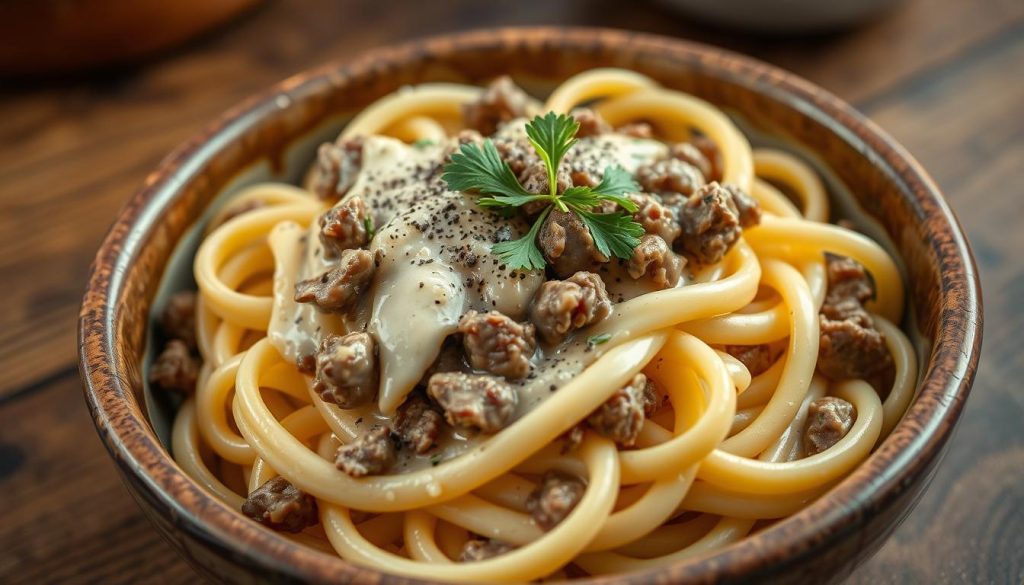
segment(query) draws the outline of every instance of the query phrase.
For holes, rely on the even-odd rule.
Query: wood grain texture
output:
[[[598,2],[441,3],[415,18],[395,2],[274,1],[224,34],[134,70],[39,87],[0,85],[0,277],[5,281],[0,293],[0,366],[0,490],[16,504],[0,535],[0,582],[188,582],[195,575],[154,533],[116,478],[83,407],[74,366],[74,318],[90,260],[116,210],[159,159],[212,118],[248,94],[321,61],[352,56],[362,49],[420,35],[498,24],[553,23],[596,24],[673,34],[734,48],[790,69],[859,105],[917,156],[943,187],[970,235],[982,273],[988,313],[986,356],[958,436],[926,497],[880,553],[855,573],[851,583],[962,582],[1020,583],[1024,576],[1024,434],[1024,399],[1017,389],[1024,370],[1013,336],[1024,323],[1015,302],[1024,297],[1024,237],[1017,227],[1024,218],[1019,185],[1024,183],[1024,128],[1019,109],[1024,100],[1024,84],[1012,72],[1024,71],[1024,3],[1000,0],[964,3],[953,0],[909,1],[881,21],[839,36],[795,40],[743,39],[734,34],[701,28],[652,4]]]

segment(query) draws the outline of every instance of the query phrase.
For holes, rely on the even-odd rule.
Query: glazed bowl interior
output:
[[[176,402],[150,394],[143,383],[153,344],[150,322],[168,294],[192,286],[191,263],[206,221],[240,188],[266,180],[299,183],[320,143],[334,138],[352,115],[375,100],[406,85],[439,81],[479,83],[506,73],[535,95],[543,96],[560,80],[594,67],[623,67],[648,75],[666,87],[694,94],[725,110],[755,144],[786,148],[815,166],[825,180],[836,216],[851,218],[896,257],[907,280],[909,309],[904,325],[918,349],[921,372],[918,395],[901,424],[855,472],[807,509],[727,548],[636,577],[717,580],[755,575],[770,576],[813,557],[835,555],[839,578],[857,560],[871,553],[907,512],[932,473],[966,397],[979,352],[980,302],[971,254],[955,220],[928,177],[901,148],[842,102],[805,82],[757,62],[701,46],[654,37],[599,30],[505,29],[438,39],[374,53],[348,63],[331,65],[293,78],[240,106],[167,158],[124,209],[99,253],[83,308],[81,325],[82,367],[89,402],[101,434],[136,496],[162,529],[188,534],[209,550],[188,551],[192,560],[218,556],[296,579],[371,578],[376,573],[299,546],[248,521],[207,494],[175,465],[168,452]],[[859,529],[867,534],[856,547],[847,536]],[[205,570],[222,577],[229,573],[205,566]],[[812,581],[816,565],[806,564]]]

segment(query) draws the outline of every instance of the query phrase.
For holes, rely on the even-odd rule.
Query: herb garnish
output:
[[[591,233],[596,247],[603,255],[629,259],[645,230],[631,216],[621,213],[597,213],[592,210],[604,201],[614,202],[629,213],[636,212],[637,206],[624,194],[639,191],[640,187],[626,170],[616,165],[606,168],[601,182],[593,187],[575,186],[557,194],[557,171],[565,155],[576,142],[575,136],[580,124],[569,115],[550,113],[536,117],[526,125],[526,132],[530,142],[547,167],[549,192],[545,195],[526,192],[507,163],[501,159],[492,141],[488,138],[480,145],[464,143],[445,168],[443,178],[450,189],[458,191],[474,191],[483,196],[477,201],[482,207],[509,210],[533,202],[548,202],[527,234],[521,238],[496,244],[490,249],[512,269],[539,269],[545,267],[545,259],[537,244],[537,237],[552,208],[576,214]]]
[[[601,345],[608,342],[612,336],[610,333],[603,333],[588,337],[587,340],[588,345],[593,346]]]
[[[373,215],[369,215],[363,219],[363,226],[367,234],[368,239],[372,240],[375,234],[375,225]]]

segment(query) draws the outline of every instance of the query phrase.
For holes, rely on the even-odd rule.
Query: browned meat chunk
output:
[[[588,416],[587,421],[590,426],[602,435],[625,447],[630,447],[634,445],[643,425],[645,414],[645,392],[648,382],[647,377],[642,373],[636,375],[627,385],[613,393],[609,399]]]
[[[477,100],[463,106],[463,117],[466,126],[479,131],[484,135],[490,135],[496,132],[500,125],[514,118],[526,116],[530,102],[530,97],[507,76],[502,76],[490,84]]]
[[[891,366],[892,361],[883,335],[875,328],[873,320],[862,304],[875,296],[874,283],[869,273],[856,261],[847,257],[829,254],[826,256],[828,280],[828,290],[819,317],[820,334],[818,368],[821,373],[834,380],[857,378],[867,378]]]
[[[720,261],[738,240],[742,230],[735,205],[729,192],[717,183],[709,183],[690,196],[680,210],[680,220],[683,231],[681,241],[683,249],[700,264],[712,264]]]
[[[835,397],[824,397],[809,403],[808,414],[803,440],[805,455],[810,456],[824,451],[833,446],[849,432],[853,425],[856,413],[853,405],[846,401]]]
[[[550,194],[550,189],[548,171],[546,165],[541,161],[537,161],[525,169],[519,178],[523,187],[527,192],[537,194]],[[557,192],[562,193],[567,189],[573,186],[573,181],[568,168],[564,166],[560,166],[556,174]],[[547,203],[541,202],[541,208]]]
[[[296,361],[296,367],[300,373],[311,376],[316,374],[316,353],[311,354],[305,354],[297,356]]]
[[[150,383],[160,390],[189,394],[193,393],[195,389],[199,367],[197,360],[193,358],[187,345],[180,340],[172,339],[167,344],[151,366],[148,378]]]
[[[542,284],[535,295],[529,309],[530,319],[546,343],[555,344],[560,342],[572,331],[602,320],[611,313],[611,305],[604,283],[597,274],[580,271],[565,280],[550,280]]]
[[[180,340],[193,350],[196,346],[196,339],[195,322],[197,297],[195,291],[180,291],[171,296],[161,315],[160,323],[163,331],[167,338]]]
[[[529,142],[525,140],[506,137],[499,137],[494,139],[494,145],[502,160],[508,164],[514,175],[520,178],[521,183],[525,171],[541,160]]]
[[[539,485],[532,491],[527,500],[527,509],[535,523],[544,530],[551,530],[567,517],[583,497],[586,488],[584,482],[574,476],[555,471],[548,471]]]
[[[343,408],[352,408],[369,403],[374,399],[378,386],[378,369],[376,363],[376,347],[373,337],[365,332],[355,332],[342,336],[331,335],[322,341],[316,357],[316,377],[313,388],[324,401],[335,404]]]
[[[325,143],[320,146],[318,152],[317,166],[312,185],[312,190],[323,200],[337,200],[347,193],[355,182],[361,168],[364,141],[362,137],[340,140],[335,143]]]
[[[752,376],[756,376],[768,370],[774,363],[778,357],[778,353],[768,344],[760,344],[758,345],[727,345],[723,348],[725,352],[731,355],[742,362]]]
[[[582,423],[578,423],[567,431],[561,435],[561,437],[563,444],[560,451],[563,455],[571,452],[577,448],[582,442],[585,432],[585,425]]]
[[[848,302],[853,301],[860,305],[875,297],[875,288],[873,279],[866,269],[857,261],[845,256],[830,254],[826,254],[826,260],[828,287],[825,301],[822,310],[833,319],[842,318],[850,309]]]
[[[335,258],[344,250],[361,248],[369,241],[370,235],[368,230],[369,220],[365,203],[360,197],[352,197],[342,204],[332,208],[323,214],[319,220],[320,229],[319,237],[323,247],[325,258]]]
[[[403,404],[399,407],[395,421],[395,429],[404,444],[418,454],[424,454],[432,448],[441,429],[442,421],[441,415],[430,403],[417,393],[409,396]]]
[[[643,391],[643,401],[644,415],[647,417],[651,417],[660,409],[661,403],[661,397],[653,380],[647,378]]]
[[[636,122],[624,125],[616,129],[617,133],[634,138],[647,139],[653,138],[654,134],[651,124],[644,122]]]
[[[681,228],[672,210],[661,203],[653,196],[642,194],[629,194],[629,199],[638,206],[637,212],[633,214],[634,219],[643,227],[646,233],[658,236],[671,245],[681,233]]]
[[[883,336],[874,326],[873,322],[866,311],[861,310],[859,314],[840,320],[832,320],[823,314],[819,316],[820,332],[818,370],[827,377],[834,380],[851,379],[864,379],[890,366],[891,358]]]
[[[459,562],[475,562],[488,559],[502,555],[514,550],[514,547],[505,543],[499,541],[486,539],[471,539],[465,543],[459,558]]]
[[[647,234],[642,237],[638,246],[633,250],[633,254],[626,265],[630,278],[639,279],[646,276],[657,286],[661,288],[671,288],[677,284],[681,275],[685,260],[672,251],[664,239],[656,235]]]
[[[732,198],[741,227],[745,229],[758,225],[761,219],[762,211],[757,201],[736,185],[728,184],[722,186],[728,191]]]
[[[635,177],[645,192],[657,194],[677,193],[685,196],[689,196],[705,184],[705,179],[698,168],[681,160],[674,158],[668,158],[638,168]]]
[[[461,318],[458,327],[459,333],[463,334],[463,342],[466,354],[472,367],[478,370],[484,370],[511,379],[524,378],[530,371],[530,359],[536,349],[535,328],[531,323],[520,324],[496,310],[481,314],[471,310]]]
[[[565,277],[581,270],[586,270],[595,264],[608,262],[609,258],[598,250],[589,231],[577,214],[570,212],[564,212],[553,208],[541,228],[538,238],[538,244],[545,258],[556,274]]]
[[[715,142],[706,136],[696,136],[691,139],[690,143],[699,150],[704,157],[710,164],[710,173],[704,176],[707,181],[720,181],[723,179],[724,161],[720,150]]]
[[[314,497],[300,490],[283,477],[277,476],[268,481],[251,493],[243,504],[241,510],[245,516],[278,531],[297,533],[308,527],[318,523],[318,507]]]
[[[576,138],[592,137],[611,132],[612,128],[600,115],[591,109],[587,108],[575,108],[569,113],[579,124],[579,128],[576,134]]]
[[[697,147],[690,143],[682,142],[673,145],[670,149],[670,156],[689,164],[698,169],[705,178],[709,177],[712,173],[712,167],[711,163],[708,159]]]
[[[370,252],[362,249],[349,249],[342,252],[337,267],[318,277],[298,282],[294,298],[296,302],[315,303],[319,310],[327,312],[340,312],[346,310],[370,282],[374,269],[374,263]]]
[[[336,454],[335,464],[338,469],[353,477],[360,477],[380,474],[388,470],[395,462],[397,449],[397,438],[386,426],[374,425],[370,430],[359,436],[352,443],[340,447]]]
[[[434,374],[429,380],[427,392],[440,406],[444,411],[446,420],[450,425],[492,433],[497,432],[509,424],[514,414],[518,398],[514,389],[502,379],[495,376],[454,372]]]

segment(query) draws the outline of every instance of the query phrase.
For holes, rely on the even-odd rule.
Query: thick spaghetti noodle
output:
[[[196,343],[202,361],[195,392],[181,407],[173,428],[173,456],[190,475],[236,509],[277,475],[287,480],[287,489],[315,498],[320,523],[287,536],[359,564],[422,578],[457,581],[515,581],[634,570],[694,555],[735,542],[764,522],[791,515],[847,475],[894,426],[913,397],[917,368],[910,343],[896,325],[903,318],[903,282],[891,258],[878,244],[854,231],[830,224],[826,191],[813,171],[789,153],[754,149],[727,116],[711,105],[624,70],[594,70],[567,80],[543,103],[526,104],[535,112],[566,112],[585,104],[613,128],[644,121],[658,140],[609,132],[610,156],[628,168],[665,156],[665,143],[701,138],[716,146],[719,181],[750,193],[765,213],[758,227],[749,227],[718,263],[690,262],[688,273],[666,287],[608,285],[614,303],[608,316],[557,347],[560,358],[534,356],[531,376],[511,386],[520,396],[509,425],[491,434],[447,429],[423,455],[403,447],[390,471],[348,474],[335,465],[335,450],[358,441],[372,421],[394,427],[396,410],[419,384],[462,312],[488,300],[503,313],[522,315],[545,275],[513,273],[488,280],[479,295],[440,268],[444,251],[426,239],[405,241],[413,259],[389,260],[379,239],[413,237],[394,231],[398,215],[378,211],[373,242],[378,268],[361,309],[334,313],[293,299],[296,284],[337,264],[316,242],[319,217],[339,201],[317,198],[310,191],[325,171],[313,169],[304,188],[275,184],[250,186],[214,218],[194,261],[197,284]],[[400,179],[445,158],[463,125],[463,107],[482,98],[482,88],[432,83],[402,90],[369,106],[346,126],[340,141],[363,136],[361,168],[349,193],[409,186]],[[870,271],[875,297],[863,300],[893,365],[869,379],[827,378],[817,369],[831,291],[825,253],[851,258]],[[315,356],[323,337],[366,329],[376,336],[381,366],[378,399],[345,409],[324,399],[295,361]],[[583,422],[643,372],[660,396],[628,448]],[[561,521],[542,527],[531,501],[551,470],[579,478],[584,486]],[[830,395],[855,414],[820,453],[807,448],[808,417]],[[771,362],[753,372],[734,355],[738,345],[768,353]],[[491,552],[476,562],[458,562],[470,541]],[[428,220],[441,212],[415,197],[392,200],[423,208]],[[445,301],[423,305],[424,281]],[[422,315],[448,322],[439,332],[421,325]],[[477,209],[466,194],[458,209],[504,219]],[[575,429],[583,438],[571,450],[562,439]]]

